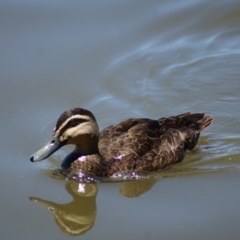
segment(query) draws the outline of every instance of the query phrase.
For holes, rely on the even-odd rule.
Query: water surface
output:
[[[1,146],[1,208],[2,223],[0,227],[1,239],[66,239],[73,235],[87,239],[239,239],[240,199],[239,181],[240,153],[240,114],[239,110],[240,96],[240,44],[240,2],[236,0],[230,1],[153,1],[90,1],[86,2],[72,1],[4,1],[0,3],[0,26],[1,30],[0,67]],[[178,114],[187,111],[205,112],[215,117],[213,125],[203,132],[198,147],[188,154],[184,162],[155,178],[133,182],[118,183],[80,184],[52,177],[51,173],[53,168],[60,165],[61,160],[72,147],[63,148],[47,160],[40,163],[30,163],[29,156],[42,144],[48,140],[57,118],[63,111],[73,107],[82,107],[91,110],[98,120],[100,129],[130,117],[147,117],[156,118]]]

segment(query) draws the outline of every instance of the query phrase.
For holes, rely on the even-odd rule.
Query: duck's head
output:
[[[84,155],[91,154],[98,152],[98,139],[99,133],[98,126],[96,120],[94,116],[90,111],[80,108],[76,108],[65,112],[61,115],[57,121],[56,126],[54,129],[53,134],[51,140],[32,155],[29,159],[33,162],[45,159],[52,154],[57,150],[63,146],[67,144],[74,144],[76,147],[75,151],[79,153]]]

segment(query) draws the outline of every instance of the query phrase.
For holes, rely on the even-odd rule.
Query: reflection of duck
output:
[[[193,114],[189,112],[179,115],[167,118],[161,118],[157,120],[153,120],[144,118],[134,118],[123,121],[116,125],[108,127],[99,133],[97,123],[95,117],[90,111],[80,108],[76,108],[65,112],[59,117],[50,142],[38,151],[31,157],[31,161],[38,161],[46,158],[62,146],[68,144],[72,144],[76,145],[75,150],[66,157],[62,164],[62,168],[70,169],[71,171],[82,170],[86,173],[104,177],[111,176],[116,173],[121,172],[141,172],[156,171],[183,160],[185,153],[187,149],[192,149],[196,146],[201,131],[210,125],[214,119],[210,116],[204,117],[204,113],[197,113]]]
[[[119,193],[126,197],[131,198],[135,198],[145,193],[150,190],[157,181],[157,179],[155,178],[149,178],[147,179],[140,179],[136,181],[130,181],[123,184],[119,191]]]
[[[68,192],[73,197],[73,201],[69,203],[65,204],[60,204],[45,200],[35,197],[30,197],[30,200],[36,202],[45,207],[51,210],[57,224],[60,228],[65,234],[74,236],[81,235],[88,231],[93,227],[95,220],[97,212],[96,211],[96,204],[97,186],[94,184],[87,184],[77,183],[72,181],[68,181],[66,185],[66,189]]]
[[[67,181],[66,184],[66,189],[69,194],[73,197],[73,201],[65,204],[61,204],[46,200],[36,197],[30,197],[30,201],[36,202],[50,210],[54,218],[56,223],[64,234],[73,236],[82,235],[93,228],[97,214],[97,208],[96,199],[98,188],[96,184],[84,183],[78,183],[74,181]],[[152,178],[148,179],[142,179],[135,181],[125,182],[119,191],[121,194],[129,198],[134,198],[139,196],[147,192],[154,185],[157,180]]]

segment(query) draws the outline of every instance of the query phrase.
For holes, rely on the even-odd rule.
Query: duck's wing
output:
[[[129,119],[116,125],[108,127],[100,133],[99,146],[100,153],[107,162],[111,162],[111,165],[108,171],[113,173],[125,169],[132,171],[155,171],[170,165],[181,161],[184,157],[186,149],[191,149],[196,146],[201,131],[211,124],[213,120],[213,118],[209,116],[205,117],[203,113],[197,113],[193,114],[189,113],[185,113],[174,117],[162,118],[157,120],[143,119]]]
[[[183,136],[180,130],[174,129],[169,129],[160,136],[157,136],[153,131],[139,126],[135,126],[129,130],[128,137],[124,139],[124,134],[121,138],[123,139],[120,141],[112,141],[116,143],[111,145],[110,149],[108,147],[101,149],[103,152],[102,156],[105,160],[103,164],[104,168],[104,176],[111,176],[116,173],[137,172],[139,173],[144,172],[149,172],[156,171],[183,160],[185,152]],[[135,132],[135,131],[139,127],[139,131]],[[122,147],[118,144],[122,142]],[[133,137],[131,139],[131,133]]]
[[[155,130],[159,128],[159,123],[157,120],[145,119],[147,118],[141,119],[132,118],[124,121],[117,124],[109,127],[100,132],[99,141],[99,150],[104,159],[120,158],[122,156],[131,155],[142,156],[145,152],[150,151],[153,146],[154,142],[159,139],[159,135]]]

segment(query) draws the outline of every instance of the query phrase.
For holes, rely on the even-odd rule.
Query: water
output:
[[[84,239],[228,239],[239,239],[240,235],[239,225],[240,215],[239,197],[240,137],[239,121],[240,85],[239,81],[240,71],[240,5],[240,1],[118,1],[90,1],[86,2],[72,1],[8,1],[2,0],[0,10],[1,45],[0,50],[0,104],[1,114],[0,118],[2,138],[0,146],[2,156],[1,167],[1,210],[2,222],[0,226],[1,239],[68,239],[72,234]],[[109,125],[131,117],[148,117],[155,118],[174,115],[187,111],[198,111],[213,115],[215,119],[213,124],[202,134],[198,147],[190,153],[182,164],[149,179],[120,183],[80,184],[53,177],[51,173],[61,160],[72,148],[63,148],[47,160],[40,163],[30,163],[29,156],[42,144],[48,140],[57,118],[63,111],[73,107],[85,107],[95,114],[101,129]]]

